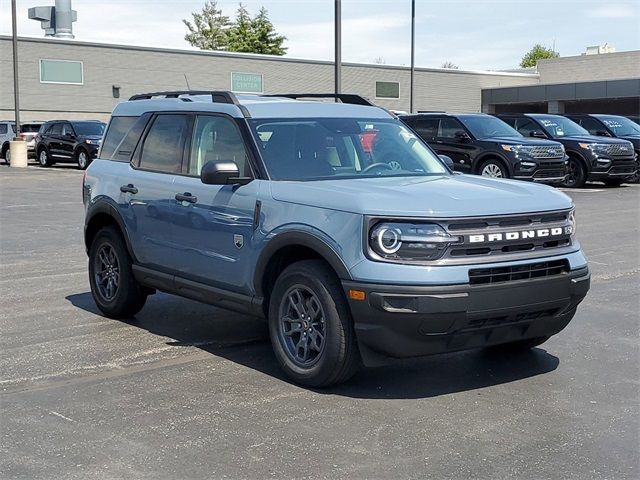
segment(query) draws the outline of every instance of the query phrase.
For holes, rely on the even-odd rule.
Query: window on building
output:
[[[247,163],[247,156],[243,140],[235,124],[229,118],[202,115],[197,117],[192,139],[189,169],[189,175],[199,176],[202,168],[208,161],[221,162],[234,162],[238,167],[240,176],[250,176],[250,170]]]
[[[170,173],[181,173],[184,142],[188,127],[188,115],[170,114],[168,115],[160,115],[156,118],[147,135],[143,147],[140,162],[140,168],[156,171]]]
[[[375,86],[376,94],[376,98],[391,98],[396,99],[400,98],[400,86],[398,82],[393,82],[377,81]]]
[[[55,83],[62,84],[81,85],[84,83],[83,72],[83,63],[80,61],[58,60],[40,59],[40,83]]]

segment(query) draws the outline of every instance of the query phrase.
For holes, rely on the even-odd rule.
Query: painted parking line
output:
[[[586,189],[560,188],[556,188],[559,190],[563,192],[572,193],[597,193],[605,191],[604,189]]]

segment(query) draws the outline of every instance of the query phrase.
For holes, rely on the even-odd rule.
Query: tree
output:
[[[183,20],[190,32],[184,37],[191,45],[204,49],[223,50],[235,52],[257,53],[283,56],[287,50],[283,45],[286,37],[278,34],[269,18],[267,11],[263,6],[253,19],[246,7],[240,3],[233,22],[227,17],[223,16],[215,1],[207,1],[201,14],[193,14],[194,23]]]
[[[386,59],[385,61],[384,57],[378,56],[373,59],[374,63],[377,64],[381,65],[386,64]]]
[[[452,62],[450,61],[445,61],[441,66],[441,68],[450,69],[459,69],[459,67]]]
[[[229,31],[232,26],[230,19],[222,14],[222,10],[218,9],[216,1],[206,1],[201,13],[192,13],[193,23],[183,18],[183,22],[189,31],[185,36],[185,40],[193,46],[207,50],[228,50],[228,39]]]
[[[526,53],[521,62],[520,65],[522,68],[526,68],[535,67],[538,61],[542,59],[557,58],[560,56],[558,52],[554,51],[553,49],[547,48],[539,44],[535,44],[529,52]]]

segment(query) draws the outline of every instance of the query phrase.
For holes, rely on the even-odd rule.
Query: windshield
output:
[[[612,116],[610,117],[599,117],[600,120],[605,124],[607,128],[613,132],[615,136],[631,136],[640,135],[640,126],[626,117]]]
[[[576,123],[569,119],[564,117],[538,117],[536,119],[540,124],[547,134],[554,138],[569,136],[575,136],[590,135],[588,131]]]
[[[483,139],[493,137],[510,137],[521,138],[522,136],[519,132],[511,127],[500,119],[490,116],[460,116],[459,119],[470,132],[478,139]]]
[[[438,157],[417,137],[397,120],[329,118],[317,119],[268,119],[252,120],[251,125],[258,140],[267,169],[274,180],[301,180],[361,178],[388,176],[424,176],[449,174]]]
[[[72,125],[77,135],[84,136],[102,136],[105,128],[105,124],[98,122],[77,122]]]

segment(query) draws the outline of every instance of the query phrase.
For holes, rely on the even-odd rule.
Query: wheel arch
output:
[[[84,235],[85,249],[88,252],[95,236],[101,228],[111,225],[116,226],[119,230],[125,242],[128,251],[132,258],[135,259],[130,240],[127,233],[123,219],[114,206],[110,202],[103,200],[93,204],[87,211],[84,230]]]
[[[573,149],[568,149],[567,148],[566,153],[568,156],[577,158],[582,164],[585,169],[586,174],[588,175],[591,171],[590,164],[581,153]]]
[[[263,306],[268,309],[270,293],[279,274],[288,266],[297,261],[316,258],[325,261],[334,272],[339,279],[352,279],[349,270],[336,252],[328,243],[311,233],[299,231],[290,231],[279,234],[268,243],[259,256],[254,274],[254,288],[257,296],[264,299]]]
[[[506,169],[510,177],[514,176],[513,175],[513,167],[508,159],[496,152],[487,152],[479,156],[478,156],[473,167],[473,172],[476,174],[480,174],[480,169],[484,162],[488,160],[496,160],[502,164]]]

